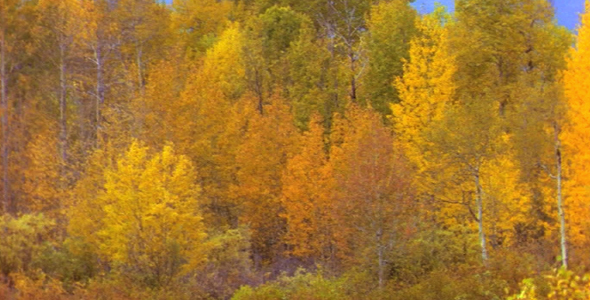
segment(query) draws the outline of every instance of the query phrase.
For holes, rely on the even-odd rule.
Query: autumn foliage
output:
[[[151,0],[0,0],[0,299],[335,299],[558,299],[568,293],[588,295],[588,279],[574,275],[590,269],[586,248],[590,247],[589,170],[590,13],[584,14],[576,35],[555,23],[551,0],[457,0],[454,13],[441,6],[425,15],[407,0],[253,1],[174,0],[169,3]]]

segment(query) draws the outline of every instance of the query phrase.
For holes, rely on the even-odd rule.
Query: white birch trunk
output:
[[[479,237],[481,248],[482,261],[485,263],[487,262],[488,256],[486,245],[486,240],[483,225],[483,208],[482,189],[480,183],[479,171],[476,171],[475,176],[474,174],[476,189],[476,198],[477,196],[476,202],[478,213],[478,223]]]
[[[556,125],[555,132],[555,150],[557,169],[556,180],[557,178],[557,199],[558,213],[560,221],[560,242],[562,261],[562,265],[565,269],[568,267],[567,263],[568,257],[566,239],[566,232],[565,215],[563,207],[562,190],[562,159],[560,147],[560,143],[558,135],[558,130]]]

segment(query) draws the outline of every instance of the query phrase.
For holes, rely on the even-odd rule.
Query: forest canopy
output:
[[[419,14],[408,0],[174,0],[170,5],[155,0],[0,0],[0,299],[589,299],[590,243],[590,89],[590,1],[575,34],[557,24],[551,0],[456,0],[454,13],[439,6],[430,14]]]

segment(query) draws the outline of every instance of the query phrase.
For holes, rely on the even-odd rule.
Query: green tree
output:
[[[181,44],[188,57],[198,57],[207,50],[206,49],[212,45],[212,41],[220,35],[229,23],[229,19],[232,6],[230,1],[200,0],[177,0],[172,3],[173,10],[171,23],[178,35],[176,38]]]
[[[291,70],[292,66],[288,54],[291,47],[311,25],[311,21],[305,15],[296,12],[288,7],[273,6],[257,17],[249,20],[246,31],[248,38],[247,46],[248,50],[243,53],[246,65],[246,76],[248,83],[248,89],[258,97],[258,110],[262,112],[263,107],[268,101],[272,94],[278,94],[283,97],[289,97],[289,87],[296,83],[291,77]]]
[[[290,65],[290,75],[291,83],[288,87],[288,96],[292,103],[294,116],[297,127],[301,129],[306,129],[310,119],[314,113],[319,113],[327,123],[324,125],[329,125],[333,112],[339,111],[342,105],[339,99],[343,99],[346,95],[336,83],[340,72],[338,67],[324,41],[316,39],[311,28],[305,27],[301,29],[299,38],[292,44],[287,54]]]
[[[409,59],[410,42],[416,33],[417,14],[407,0],[395,0],[390,2],[381,2],[372,6],[370,13],[370,18],[367,22],[368,34],[366,45],[367,49],[368,63],[367,72],[363,79],[363,101],[370,103],[372,107],[385,116],[391,114],[390,104],[399,102],[398,92],[395,85],[391,84],[392,79],[401,76],[403,72],[403,61]]]

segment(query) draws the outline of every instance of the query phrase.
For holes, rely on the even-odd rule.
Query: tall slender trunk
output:
[[[377,230],[376,235],[377,248],[378,262],[378,273],[379,287],[383,289],[385,277],[385,260],[384,253],[385,251],[383,243],[383,230],[381,227]]]
[[[565,269],[568,267],[567,263],[568,257],[566,239],[566,232],[565,215],[563,207],[562,190],[562,158],[560,146],[559,134],[559,130],[557,125],[554,126],[555,134],[555,156],[557,167],[557,172],[556,176],[557,182],[557,199],[558,213],[560,221],[560,242],[562,261],[562,265]]]
[[[65,167],[67,159],[67,102],[66,104],[67,96],[67,87],[66,74],[67,70],[65,60],[65,45],[61,44],[60,47],[60,64],[59,68],[60,76],[59,100],[60,120],[59,119],[60,129],[59,137],[60,149],[60,154],[62,162],[62,176],[65,175]]]
[[[356,58],[355,52],[353,46],[353,39],[352,35],[353,29],[352,23],[353,21],[352,16],[347,21],[347,41],[346,41],[349,60],[350,66],[351,77],[350,78],[351,82],[350,83],[350,98],[351,102],[356,103],[357,97],[357,93],[356,70]],[[348,15],[348,10],[347,13]]]
[[[136,46],[137,53],[136,56],[138,88],[134,101],[138,99],[143,99],[145,95],[144,72],[142,65],[144,64],[143,57],[143,49],[141,44],[137,41]],[[134,138],[139,138],[142,132],[144,126],[144,122],[146,114],[146,107],[142,105],[138,107],[137,116],[134,120],[133,125],[130,132]]]
[[[136,48],[137,52],[136,56],[137,70],[138,84],[140,95],[143,96],[144,92],[144,83],[142,66],[143,62],[142,59],[143,51],[141,44],[137,43]]]
[[[478,223],[479,237],[481,248],[482,261],[486,264],[488,257],[486,246],[486,240],[483,225],[483,201],[482,196],[483,192],[480,183],[480,179],[479,170],[476,170],[474,177],[475,181],[476,189],[476,198],[477,196],[476,202],[478,213]]]
[[[355,54],[353,50],[351,45],[349,48],[349,54],[351,74],[350,100],[354,103],[356,103],[357,99],[357,92],[356,73]]]
[[[102,46],[100,41],[98,41],[95,53],[96,57],[96,101],[95,140],[95,147],[99,148],[100,135],[101,113],[101,107],[104,103],[105,97],[105,89],[103,69],[103,59]]]
[[[8,174],[9,159],[8,152],[8,110],[7,87],[6,59],[5,46],[5,32],[3,28],[0,32],[0,116],[1,131],[2,137],[1,143],[2,169],[2,203],[3,213],[11,212],[11,203],[9,191],[10,185]],[[4,22],[3,15],[0,15],[0,20],[3,25]]]
[[[260,114],[264,116],[264,105],[263,107],[264,100],[263,93],[262,80],[260,72],[259,72],[257,67],[255,67],[255,91],[258,97],[258,101],[257,108]]]
[[[339,99],[338,98],[338,89],[339,87],[338,76],[334,76],[334,81],[330,83],[330,77],[332,65],[336,58],[336,43],[335,41],[337,33],[336,25],[334,21],[334,16],[337,15],[333,6],[333,1],[328,0],[324,3],[326,3],[326,10],[327,14],[325,15],[323,20],[328,40],[327,48],[330,53],[330,64],[326,78],[326,87],[329,92],[330,86],[331,83],[332,87],[333,91],[330,91],[330,101],[326,101],[324,104],[325,110],[328,116],[332,114],[332,113],[338,106]],[[332,122],[329,119],[328,122]]]
[[[338,94],[339,85],[338,76],[334,76],[333,81],[334,79],[333,86],[333,91],[331,91],[332,96],[331,97],[332,103],[327,101],[325,105],[327,106],[326,109],[327,115],[330,116],[334,110],[334,109],[338,107],[338,101],[339,103]],[[328,34],[330,35],[328,48],[329,48],[331,59],[330,64],[333,64],[336,58],[335,49],[336,45],[334,40],[335,32],[333,32],[334,29],[330,27],[331,32]],[[329,76],[327,76],[327,80],[329,81]],[[330,68],[334,68],[331,65]]]

